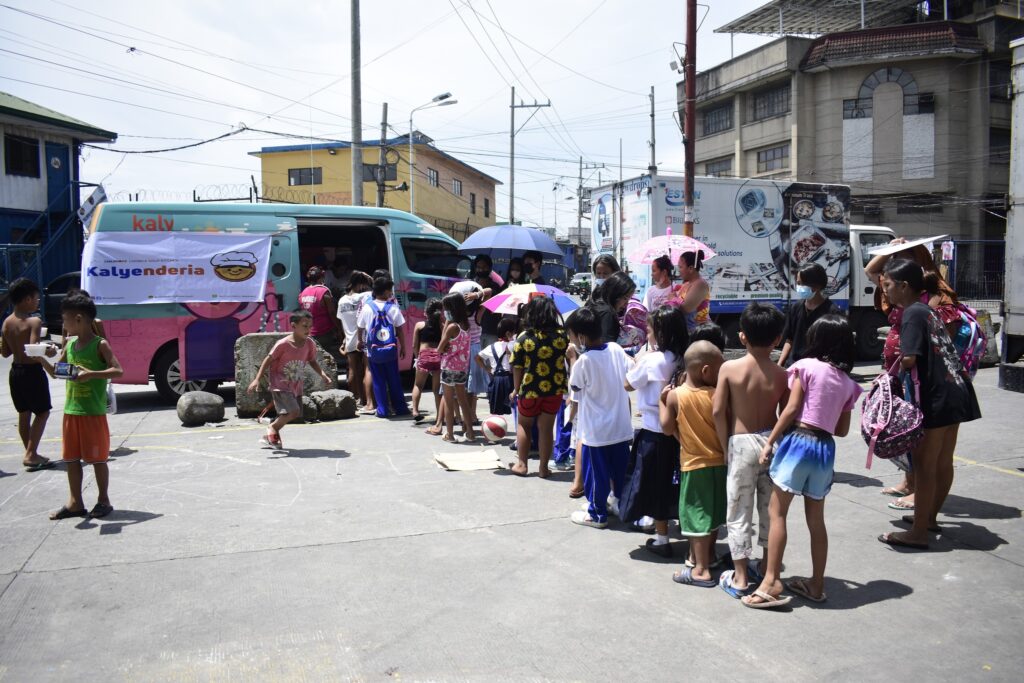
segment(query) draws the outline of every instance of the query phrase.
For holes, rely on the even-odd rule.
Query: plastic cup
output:
[[[45,338],[48,334],[48,327],[44,326],[43,326],[40,331],[40,337]]]

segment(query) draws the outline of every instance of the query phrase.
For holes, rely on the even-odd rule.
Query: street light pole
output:
[[[409,151],[408,155],[409,173],[410,213],[415,213],[415,181],[414,174],[415,170],[414,149],[414,137],[413,116],[418,110],[439,106],[448,106],[457,104],[458,100],[451,100],[451,92],[446,92],[435,97],[429,102],[419,106],[410,111],[409,124]]]

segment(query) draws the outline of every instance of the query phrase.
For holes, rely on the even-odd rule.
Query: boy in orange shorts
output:
[[[110,440],[107,419],[107,382],[122,375],[123,371],[108,342],[93,332],[93,323],[97,314],[96,305],[86,292],[79,291],[67,296],[62,303],[62,317],[65,330],[69,338],[59,360],[71,365],[78,374],[68,379],[63,420],[63,459],[67,468],[70,492],[69,502],[50,515],[51,520],[90,516],[96,518],[105,517],[113,511],[108,495],[109,476],[108,461]],[[82,496],[83,464],[92,464],[98,490],[98,501],[88,514]],[[52,375],[54,368],[47,363]]]

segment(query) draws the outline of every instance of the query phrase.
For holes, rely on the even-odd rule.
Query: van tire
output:
[[[179,398],[188,391],[202,391],[215,392],[219,383],[211,380],[182,381],[180,377],[179,357],[177,345],[172,343],[160,353],[154,363],[153,369],[154,381],[158,392],[163,400],[169,404],[176,404]]]
[[[881,312],[874,310],[866,310],[857,315],[855,320],[856,342],[856,348],[859,360],[864,361],[880,361],[884,347],[884,340],[879,338],[878,333],[879,328],[887,326],[889,321]]]

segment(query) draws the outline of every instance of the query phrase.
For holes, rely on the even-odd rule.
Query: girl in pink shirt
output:
[[[790,398],[759,457],[762,465],[771,460],[769,475],[774,485],[769,507],[770,521],[767,567],[762,581],[752,595],[743,598],[744,605],[754,608],[772,608],[787,604],[792,598],[782,596],[784,586],[780,579],[781,565],[787,538],[786,517],[794,495],[803,495],[811,540],[812,574],[810,578],[793,578],[784,585],[791,591],[813,602],[825,601],[824,580],[828,541],[824,520],[824,500],[831,487],[834,474],[835,446],[833,435],[845,436],[850,429],[851,412],[862,390],[849,376],[855,356],[853,332],[846,317],[825,314],[808,329],[806,357],[789,367]],[[778,447],[773,458],[772,447],[777,441]]]

